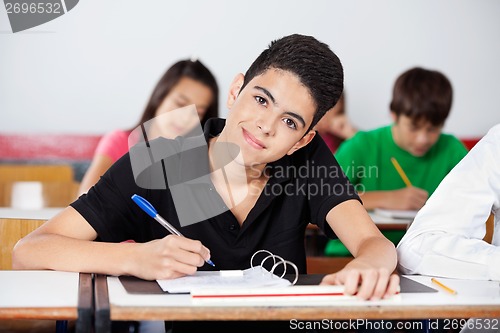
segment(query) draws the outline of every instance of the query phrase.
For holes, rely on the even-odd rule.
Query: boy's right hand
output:
[[[414,187],[408,187],[398,190],[391,191],[391,195],[390,202],[391,207],[387,207],[387,209],[402,210],[418,210],[423,207],[426,202],[428,198],[428,192],[422,189]]]
[[[203,266],[206,260],[210,259],[210,251],[199,241],[175,235],[169,235],[161,239],[154,240],[146,243],[138,244],[136,255],[138,256],[133,259],[134,265],[130,274],[146,280],[165,279],[171,279],[187,275],[193,275],[197,270],[197,268]]]

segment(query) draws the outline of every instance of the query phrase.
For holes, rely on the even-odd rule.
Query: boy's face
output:
[[[315,134],[315,131],[306,132],[312,122],[316,109],[316,105],[309,91],[300,81],[297,76],[289,72],[275,69],[270,69],[260,75],[255,77],[240,91],[244,78],[243,74],[238,74],[231,84],[227,105],[230,111],[221,137],[225,141],[233,143],[240,147],[240,154],[237,162],[247,166],[260,165],[275,161],[287,154],[291,154],[311,141]]]
[[[422,120],[416,123],[413,119],[405,115],[401,115],[397,116],[392,112],[393,121],[394,119],[393,134],[394,140],[399,147],[407,151],[411,154],[418,157],[424,156],[439,138],[443,126],[435,126],[426,120]]]

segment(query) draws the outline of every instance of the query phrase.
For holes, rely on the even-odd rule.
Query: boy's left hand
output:
[[[321,282],[322,285],[345,285],[345,294],[352,295],[356,294],[357,297],[366,300],[377,300],[389,297],[395,294],[399,291],[399,276],[395,274],[391,274],[386,269],[382,268],[378,269],[374,268],[354,268],[346,267],[336,273],[326,275]]]

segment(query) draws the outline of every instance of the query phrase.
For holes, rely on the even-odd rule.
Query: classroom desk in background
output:
[[[19,271],[9,270],[0,272],[0,326],[2,320],[76,320],[75,332],[90,332],[93,326],[93,287],[91,274],[54,271]]]
[[[466,318],[474,317],[487,318],[500,318],[500,289],[498,281],[457,280],[440,278],[441,281],[456,290],[459,294],[453,295],[432,284],[430,276],[405,276],[412,280],[439,291],[427,293],[401,293],[396,299],[377,301],[362,301],[358,300],[331,302],[298,302],[291,301],[274,303],[268,300],[260,305],[231,304],[226,306],[216,305],[202,305],[193,303],[189,294],[129,294],[117,277],[109,277],[98,275],[95,282],[96,310],[96,333],[109,332],[110,320],[167,320],[171,321],[214,320],[309,320],[318,320],[327,319],[336,320],[359,319],[396,319],[407,320],[411,319]]]

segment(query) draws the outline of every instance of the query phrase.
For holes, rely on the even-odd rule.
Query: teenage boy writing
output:
[[[378,208],[400,210],[419,210],[449,171],[467,154],[467,148],[454,136],[442,133],[442,129],[451,109],[452,99],[452,85],[442,73],[417,67],[402,73],[395,82],[390,107],[393,124],[369,131],[360,131],[355,136],[341,144],[335,156],[346,175],[355,186],[367,210]],[[325,250],[325,255],[346,255],[346,249],[339,239],[328,241]],[[391,230],[383,233],[396,245],[404,235],[404,231]],[[412,186],[408,186],[393,164],[392,158],[400,165]]]
[[[370,219],[346,177],[339,171],[334,178],[309,169],[307,178],[286,170],[323,166],[335,169],[338,165],[326,146],[312,128],[325,113],[335,105],[343,89],[343,71],[339,59],[326,45],[309,36],[291,35],[275,41],[255,60],[245,75],[239,73],[231,83],[227,104],[230,111],[227,120],[214,119],[205,125],[205,135],[208,145],[208,167],[212,169],[219,157],[213,151],[214,144],[225,143],[239,146],[240,154],[225,167],[225,173],[215,172],[210,174],[211,183],[199,191],[216,190],[227,206],[231,207],[231,197],[243,196],[243,200],[228,211],[204,221],[181,228],[169,190],[149,190],[138,187],[135,182],[128,154],[114,164],[93,188],[58,215],[19,242],[14,251],[13,260],[15,269],[49,269],[137,276],[146,279],[167,279],[195,273],[197,269],[209,269],[204,260],[212,259],[218,269],[242,269],[250,267],[250,258],[256,250],[265,249],[295,263],[305,273],[304,231],[309,222],[317,224],[330,237],[339,236],[356,258],[338,272],[333,272],[322,280],[323,284],[344,284],[348,295],[357,292],[362,299],[378,299],[395,294],[399,283],[398,277],[391,274],[396,264],[395,246],[384,237]],[[147,199],[185,238],[169,234],[129,199],[136,193]],[[170,140],[158,138],[165,141],[182,145],[183,139]],[[280,186],[287,191],[265,191]],[[226,192],[227,178],[231,186],[231,193]],[[137,243],[119,243],[132,238]],[[243,194],[250,185],[252,190]],[[241,167],[247,172],[239,174]]]
[[[401,74],[395,82],[390,108],[393,124],[370,131],[357,133],[354,137],[342,144],[337,151],[335,156],[348,178],[356,187],[363,201],[365,208],[369,210],[376,208],[407,210],[416,210],[420,209],[445,176],[467,153],[466,147],[455,137],[441,132],[449,113],[452,102],[452,87],[448,79],[441,72],[419,68],[413,68]],[[390,160],[395,157],[411,182],[412,186],[407,186]]]

